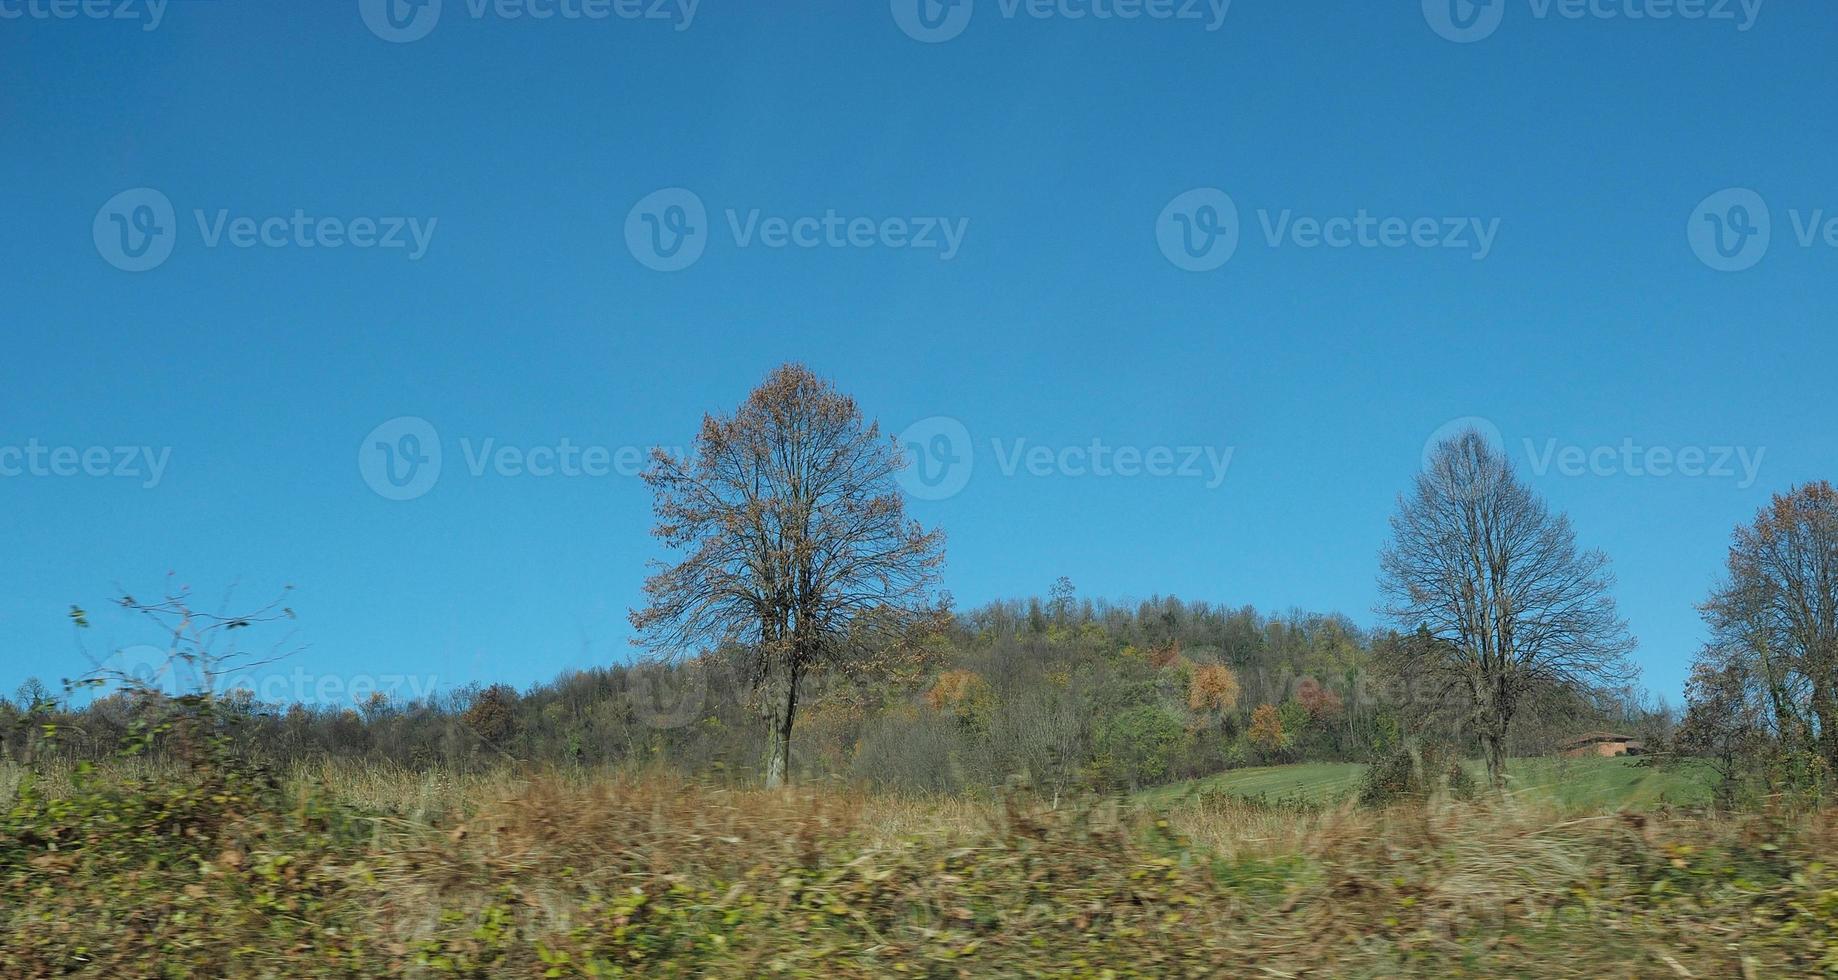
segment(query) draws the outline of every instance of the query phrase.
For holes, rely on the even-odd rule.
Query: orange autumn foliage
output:
[[[959,705],[987,686],[980,676],[969,670],[955,669],[941,673],[934,685],[925,695],[926,703],[934,710],[941,710],[946,707]]]
[[[1278,710],[1275,706],[1266,703],[1259,706],[1253,713],[1251,725],[1247,733],[1250,740],[1260,748],[1266,751],[1271,751],[1281,747],[1284,741],[1284,733]]]
[[[1197,712],[1214,710],[1228,711],[1236,705],[1241,692],[1239,681],[1229,667],[1222,665],[1205,665],[1195,669],[1189,682],[1188,703],[1189,709]]]

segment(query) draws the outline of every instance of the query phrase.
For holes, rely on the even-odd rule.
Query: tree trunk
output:
[[[1483,736],[1487,771],[1490,784],[1496,792],[1503,792],[1505,788],[1505,763],[1506,757],[1503,734],[1491,729]]]
[[[782,690],[777,690],[778,685],[771,685],[766,692],[769,739],[765,773],[765,785],[769,790],[784,787],[789,780],[790,742],[795,716],[797,697],[797,683],[794,675],[784,681]]]
[[[1494,677],[1489,686],[1483,728],[1483,735],[1489,780],[1495,793],[1503,793],[1506,787],[1506,743],[1516,706],[1516,696],[1508,678]]]
[[[1764,636],[1759,639],[1756,651],[1760,668],[1773,711],[1778,736],[1782,743],[1796,750],[1812,748],[1811,728],[1806,718],[1801,714],[1788,690],[1786,680],[1776,668],[1770,652],[1768,639]]]
[[[1812,711],[1819,724],[1818,743],[1819,753],[1834,771],[1838,771],[1838,694],[1830,681],[1822,679],[1815,682],[1812,698]]]

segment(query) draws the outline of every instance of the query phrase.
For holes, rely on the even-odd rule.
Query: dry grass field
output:
[[[136,764],[26,778],[16,767],[0,778],[7,808],[0,829],[0,975],[447,976],[1305,976],[1772,977],[1838,974],[1838,822],[1818,813],[1717,816],[1660,810],[1636,814],[1523,803],[1465,804],[1446,801],[1381,810],[1270,805],[1212,793],[1162,803],[1113,798],[1048,803],[1019,794],[985,801],[886,797],[809,786],[782,792],[719,788],[661,774],[513,772],[474,776],[338,767],[233,777]]]

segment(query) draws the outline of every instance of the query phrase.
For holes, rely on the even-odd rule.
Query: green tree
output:
[[[1126,709],[1106,720],[1099,729],[1096,740],[1100,766],[1105,775],[1134,789],[1165,778],[1169,772],[1171,761],[1184,739],[1185,731],[1182,720],[1164,708],[1146,705]]]

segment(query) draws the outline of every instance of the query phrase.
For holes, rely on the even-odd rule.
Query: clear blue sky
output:
[[[0,71],[6,234],[0,237],[0,471],[0,634],[0,685],[84,669],[64,611],[126,589],[153,594],[169,568],[203,593],[237,582],[252,601],[294,583],[306,674],[529,682],[628,656],[626,621],[650,557],[648,494],[636,478],[470,475],[465,448],[682,444],[705,411],[729,408],[777,362],[799,358],[835,380],[892,429],[944,415],[969,433],[976,464],[961,492],[913,508],[950,533],[947,584],[962,605],[1043,591],[1062,573],[1093,597],[1181,597],[1346,613],[1369,625],[1386,519],[1432,433],[1453,418],[1489,419],[1539,491],[1614,559],[1650,686],[1675,700],[1701,631],[1693,607],[1717,576],[1729,531],[1777,489],[1838,473],[1829,391],[1838,342],[1830,301],[1838,247],[1800,244],[1795,223],[1838,216],[1836,18],[1827,4],[1768,2],[1744,32],[1739,21],[1567,17],[1540,0],[1509,0],[1492,35],[1465,45],[1440,37],[1416,3],[1234,1],[1223,21],[1042,17],[981,0],[955,38],[921,44],[882,1],[801,5],[705,0],[689,22],[511,18],[450,0],[426,37],[394,44],[368,28],[357,3],[176,2],[157,23],[56,18],[38,1],[0,0]],[[1286,208],[1293,218],[1497,219],[1490,249],[1315,247],[1264,235]],[[1226,479],[1002,472],[1017,439],[1046,447],[1231,448]],[[304,247],[276,224],[271,246],[236,247],[230,221],[294,216],[436,221],[424,255],[412,248]],[[444,455],[439,483],[407,502],[373,493],[358,462],[379,425],[407,415],[432,424]],[[1687,231],[1716,216],[1750,229],[1758,215],[1699,203],[1729,187],[1756,191],[1774,228],[1768,252],[1740,273],[1699,261]],[[1189,272],[1163,252],[1169,229],[1213,228],[1217,211],[1158,218],[1195,188],[1223,190],[1241,214],[1238,250],[1213,271]],[[700,259],[673,273],[640,262],[650,216],[674,229],[679,215],[633,208],[665,188],[688,188],[706,210]],[[1634,475],[1618,453],[1635,447],[1764,453],[1756,475]],[[52,476],[54,447],[170,448],[159,477]],[[770,249],[764,218],[875,218],[866,246]],[[886,218],[967,220],[957,252],[895,247]],[[1577,475],[1534,466],[1550,446],[1618,454]],[[168,235],[171,254],[141,273],[114,236]],[[100,651],[151,637],[105,615],[84,642]],[[145,186],[172,203],[174,231],[138,197],[109,214],[106,201]]]

